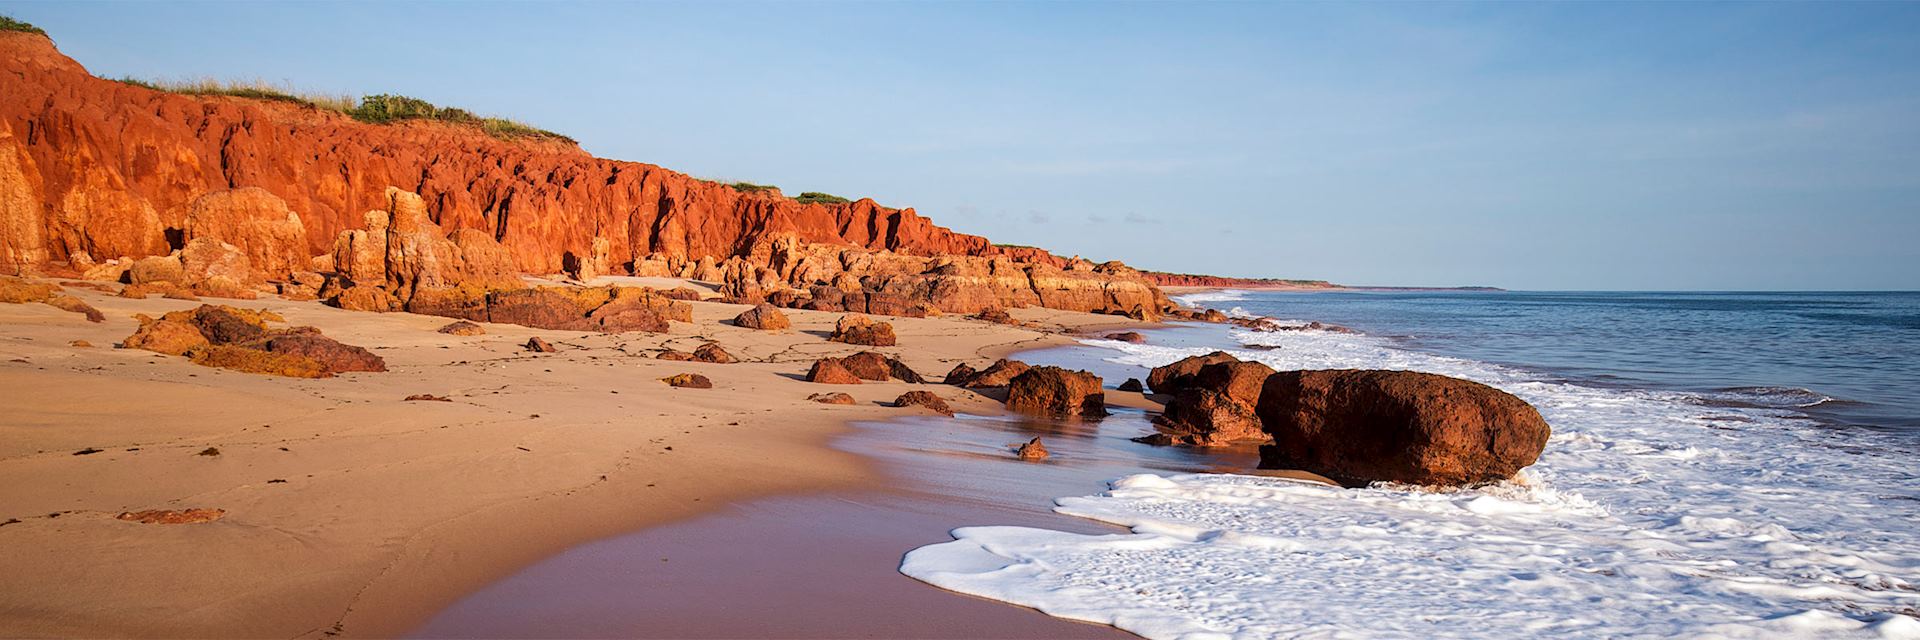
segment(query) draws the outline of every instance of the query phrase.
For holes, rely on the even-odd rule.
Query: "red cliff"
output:
[[[470,127],[425,122],[379,125],[363,123],[336,112],[269,100],[172,94],[94,77],[42,35],[0,32],[0,258],[10,271],[81,260],[164,255],[181,244],[192,203],[209,192],[257,186],[275,195],[305,223],[306,256],[327,254],[340,231],[361,228],[363,212],[386,207],[390,185],[420,194],[433,221],[447,230],[478,229],[505,246],[518,270],[531,273],[559,273],[567,255],[591,256],[603,237],[606,264],[619,267],[649,254],[692,258],[734,255],[773,235],[917,255],[988,255],[998,253],[985,239],[938,227],[909,209],[889,209],[866,199],[846,204],[802,204],[778,195],[747,193],[648,164],[601,159],[561,142],[496,139]]]

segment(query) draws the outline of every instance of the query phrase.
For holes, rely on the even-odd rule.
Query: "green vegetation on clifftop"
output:
[[[227,81],[209,78],[180,81],[154,81],[125,77],[116,81],[157,91],[199,96],[225,96],[283,102],[345,114],[359,121],[374,124],[390,124],[407,120],[428,120],[473,127],[499,139],[542,139],[577,144],[571,137],[508,119],[479,116],[465,109],[437,106],[424,100],[405,96],[385,94],[368,95],[357,100],[347,95],[307,93],[261,81]]]
[[[46,35],[43,30],[29,23],[17,20],[5,15],[0,15],[0,32],[22,32],[42,35]]]

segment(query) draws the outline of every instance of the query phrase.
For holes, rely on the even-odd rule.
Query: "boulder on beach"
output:
[[[1003,308],[997,306],[993,306],[981,310],[973,316],[974,318],[996,324],[1011,325],[1015,325],[1019,322],[1014,318]]]
[[[364,372],[382,372],[387,371],[383,358],[362,347],[344,344],[323,335],[311,327],[301,327],[283,334],[264,338],[251,346],[271,353],[301,356],[321,363],[328,371],[336,373],[357,371]]]
[[[1236,357],[1221,350],[1204,355],[1188,357],[1167,365],[1154,368],[1147,379],[1147,386],[1154,394],[1176,394],[1185,387],[1200,370],[1204,366],[1218,363],[1239,361]]]
[[[746,328],[765,330],[780,330],[790,328],[791,324],[786,315],[777,308],[769,304],[763,302],[737,315],[733,320],[734,325]]]
[[[838,392],[831,392],[808,395],[808,400],[818,403],[824,404],[841,405],[851,405],[855,404],[855,399],[849,394]]]
[[[921,406],[950,417],[955,414],[943,399],[929,391],[917,390],[907,392],[897,397],[891,406],[898,407]]]
[[[470,336],[485,335],[485,328],[474,322],[464,320],[460,320],[440,327],[437,331],[444,334],[460,336]]]
[[[1266,381],[1275,371],[1258,362],[1231,361],[1206,365],[1188,379],[1185,387],[1169,401],[1162,414],[1154,419],[1155,426],[1177,443],[1207,446],[1223,445],[1239,442],[1263,442],[1269,440],[1255,411]]]
[[[972,366],[965,363],[958,364],[943,377],[943,383],[948,385],[959,386],[963,386],[979,374]]]
[[[953,385],[976,389],[1006,387],[1017,376],[1029,370],[1029,365],[1018,360],[1000,359],[984,370],[956,379],[953,373],[949,374],[946,382]]]
[[[558,351],[555,347],[547,341],[539,337],[532,337],[524,345],[525,350],[532,352],[545,353],[550,353]]]
[[[838,358],[821,358],[814,363],[806,375],[806,381],[825,384],[860,384],[862,379],[847,367],[843,360]]]
[[[116,516],[117,520],[147,524],[196,524],[212,522],[221,519],[226,513],[224,509],[210,508],[193,508],[181,510],[169,510],[161,509],[132,512],[123,512]]]
[[[897,344],[897,338],[891,323],[875,321],[863,314],[847,314],[839,320],[828,340],[849,344],[869,346],[893,346]]]
[[[1144,392],[1144,387],[1141,381],[1136,378],[1129,378],[1118,385],[1117,390],[1125,392]]]
[[[1146,342],[1145,336],[1137,332],[1120,332],[1116,333],[1111,333],[1101,336],[1101,339],[1137,344]]]
[[[1422,372],[1366,370],[1283,371],[1267,378],[1255,411],[1275,443],[1261,447],[1261,468],[1294,468],[1317,473],[1350,485],[1387,481],[1426,485],[1454,486],[1507,479],[1538,459],[1552,430],[1536,410],[1518,397],[1477,382]]]
[[[694,360],[701,362],[720,364],[732,364],[738,360],[717,343],[708,342],[702,345],[695,350],[692,355]]]
[[[1064,417],[1083,416],[1094,417],[1106,415],[1102,382],[1098,376],[1086,371],[1074,371],[1052,366],[1030,367],[1010,381],[1006,406],[1010,409],[1044,415]]]
[[[682,388],[709,389],[714,386],[710,379],[703,375],[692,373],[682,373],[660,379],[671,387]]]

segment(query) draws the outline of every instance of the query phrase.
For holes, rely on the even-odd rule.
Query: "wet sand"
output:
[[[111,348],[136,328],[131,316],[191,308],[201,303],[163,299],[131,300],[71,288],[108,317],[102,324],[40,304],[0,304],[0,387],[6,390],[0,433],[0,524],[0,636],[284,637],[389,636],[402,634],[477,589],[583,543],[714,512],[758,497],[872,486],[881,481],[868,461],[825,445],[853,420],[877,420],[917,410],[879,406],[905,391],[925,387],[949,397],[960,412],[992,413],[999,404],[940,386],[892,382],[830,387],[800,380],[813,358],[862,350],[822,339],[840,314],[795,311],[795,330],[768,334],[723,324],[744,306],[696,302],[694,324],[675,323],[671,334],[596,335],[488,324],[486,336],[456,337],[434,332],[447,318],[340,311],[311,302],[214,300],[209,303],[268,309],[384,356],[391,371],[317,380],[278,378],[204,368],[178,357]],[[894,320],[903,346],[878,349],[935,378],[959,361],[980,365],[1014,350],[1067,342],[1061,335],[950,317]],[[221,521],[191,525],[148,525],[116,520],[124,510],[225,508]],[[689,350],[710,338],[747,362],[724,365],[653,360],[660,346]],[[1121,318],[1025,309],[1014,315],[1049,327],[1125,325]],[[715,389],[674,389],[658,379],[682,371],[711,376]],[[827,390],[852,393],[857,406],[819,406],[804,397]],[[560,353],[528,354],[519,346],[534,335],[553,342]],[[403,402],[417,392],[448,396],[453,402]],[[860,629],[859,608],[840,612],[848,631]],[[1030,613],[996,605],[990,610],[1016,616]]]
[[[1032,610],[939,590],[897,573],[900,557],[915,547],[950,540],[949,530],[968,525],[1023,525],[1088,533],[1122,533],[1123,529],[1051,512],[1054,497],[1098,493],[1110,479],[1138,472],[1249,471],[1258,458],[1253,447],[1206,449],[1151,447],[1129,441],[1150,428],[1145,411],[1119,409],[1102,420],[1047,420],[992,411],[955,418],[913,417],[864,423],[833,441],[833,448],[873,461],[883,482],[864,488],[752,500],[711,515],[578,546],[466,597],[409,635],[416,637],[594,637],[705,638],[750,637],[1023,638],[1133,637],[1114,628],[1051,618]],[[1020,354],[1030,361],[1104,370],[1111,375],[1126,375],[1127,368],[1086,360],[1084,348]],[[1011,455],[1013,445],[1040,436],[1054,455],[1045,463],[1021,462]],[[1109,391],[1116,404],[1153,405],[1136,394]]]

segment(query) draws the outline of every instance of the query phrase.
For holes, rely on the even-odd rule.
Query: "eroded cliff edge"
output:
[[[344,235],[367,230],[369,213],[393,208],[392,188],[418,195],[433,230],[470,245],[489,239],[517,273],[631,273],[643,270],[685,276],[712,275],[728,258],[746,265],[732,272],[776,289],[781,281],[799,293],[845,270],[855,275],[908,276],[937,271],[996,280],[999,296],[964,295],[933,307],[964,314],[985,306],[1034,304],[1156,316],[1166,299],[1136,272],[1116,263],[1100,265],[1032,249],[996,247],[982,237],[952,232],[907,209],[887,208],[867,199],[840,204],[798,202],[774,192],[748,192],[647,164],[596,158],[567,143],[549,140],[501,140],[461,126],[425,122],[376,125],[301,105],[243,98],[181,95],[94,77],[42,35],[0,32],[0,260],[10,272],[86,271],[91,265],[181,252],[194,234],[192,215],[225,193],[258,188],[273,196],[257,208],[294,224],[269,242],[290,256],[254,256],[260,280],[286,279],[293,271],[327,271]],[[816,264],[840,263],[828,273],[794,273],[793,265],[770,264],[775,243],[816,256]],[[1045,282],[1070,282],[1077,295],[1048,295]],[[261,243],[260,238],[218,237],[243,248]],[[881,256],[884,273],[868,274],[869,256]],[[746,286],[748,296],[774,291]],[[267,269],[261,259],[287,263]]]

